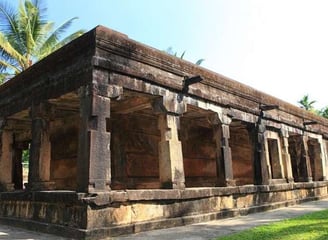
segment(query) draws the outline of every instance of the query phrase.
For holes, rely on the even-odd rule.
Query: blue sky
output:
[[[171,47],[180,54],[186,49],[185,58],[193,62],[200,58],[206,59],[202,66],[294,104],[305,94],[309,94],[311,99],[317,100],[316,108],[320,108],[328,105],[327,90],[324,86],[328,79],[327,62],[328,54],[328,1],[322,0],[92,0],[47,0],[48,12],[48,19],[54,21],[59,24],[65,20],[75,16],[79,17],[72,27],[71,31],[82,28],[88,30],[98,25],[103,25],[126,34],[131,38],[161,50]]]

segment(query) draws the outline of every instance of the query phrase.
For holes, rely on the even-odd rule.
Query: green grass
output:
[[[328,210],[324,210],[301,216],[296,218],[280,221],[272,224],[256,227],[239,233],[217,238],[217,240],[328,240]]]

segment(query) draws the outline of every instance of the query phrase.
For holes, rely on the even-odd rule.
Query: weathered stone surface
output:
[[[0,131],[0,167],[1,171],[0,178],[0,189],[4,190],[5,191],[10,191],[14,189],[12,175],[11,175],[13,167],[12,164],[12,159],[13,151],[12,147],[13,141],[13,133],[9,131],[2,131],[4,130]]]
[[[327,197],[328,143],[328,121],[296,107],[237,82],[131,40],[127,36],[99,26],[33,66],[13,79],[0,86],[0,191],[0,219],[21,222],[34,229],[38,227],[67,236],[82,239],[94,239],[158,228],[169,227],[271,209],[311,199]],[[30,158],[28,188],[22,189],[21,167],[22,151],[30,148]],[[199,79],[193,82],[186,79]]]

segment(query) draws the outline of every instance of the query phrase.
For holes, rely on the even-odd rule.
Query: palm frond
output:
[[[71,25],[73,21],[77,19],[77,17],[73,17],[75,18],[72,18],[62,24],[50,34],[50,35],[45,41],[42,45],[39,50],[39,57],[40,55],[42,56],[47,55],[47,53],[53,49],[53,46],[57,44],[59,41],[60,37]]]
[[[0,22],[1,32],[8,34],[12,34],[12,33],[16,34],[18,31],[16,23],[16,15],[14,11],[10,6],[5,3],[7,2],[0,2]]]
[[[45,40],[48,33],[52,31],[53,27],[53,24],[50,24],[42,18],[44,18],[43,14],[46,9],[41,7],[41,2],[43,1],[32,1],[35,3],[31,6],[34,6],[30,9],[32,10],[30,14],[29,13],[30,19],[30,23],[31,35],[33,36],[33,40],[35,45],[34,48],[39,48],[39,47]]]
[[[76,33],[71,34],[62,40],[56,45],[55,50],[67,44],[75,39],[79,37],[85,33],[85,30],[79,30],[75,32]]]
[[[4,51],[0,48],[0,58],[1,60],[6,62],[11,65],[16,66],[14,67],[20,68],[20,64],[19,63],[16,59],[9,55]],[[4,72],[6,71],[6,67],[1,65],[0,66],[0,72]]]
[[[198,60],[197,60],[195,64],[197,65],[201,65],[205,60],[206,59],[200,59]]]
[[[41,51],[40,52],[40,53],[38,57],[39,59],[40,60],[47,56],[53,52],[67,44],[73,40],[77,38],[83,34],[84,32],[85,34],[85,30],[80,30],[68,36],[59,42],[55,44],[49,45],[49,47],[43,49],[45,50]]]
[[[26,55],[27,57],[31,56],[32,50],[34,49],[35,45],[34,37],[33,36],[35,20],[37,17],[38,11],[34,5],[28,0],[26,0],[24,5],[22,4],[21,4],[19,9],[20,15],[20,19],[22,23],[22,26],[25,26],[25,31],[26,51]]]
[[[24,44],[23,45],[24,40],[21,36],[21,30],[18,21],[18,15],[8,4],[7,6],[4,2],[0,3],[0,31],[5,34],[7,38],[11,43],[11,44],[19,53],[23,54]]]
[[[76,18],[72,18],[65,22],[53,31],[54,27],[54,23],[48,21],[45,17],[46,8],[43,6],[44,0],[20,0],[17,9],[13,10],[9,5],[0,0],[0,73],[6,72],[11,74],[19,72],[29,67],[32,63],[49,54],[53,51],[84,33],[82,30],[76,32],[68,36],[64,39],[60,41],[62,35],[71,25]]]
[[[186,50],[184,51],[183,52],[180,57],[180,59],[183,59],[186,52]]]
[[[5,61],[1,60],[0,61],[0,66],[11,69],[13,71],[17,74],[17,73],[21,72],[21,69],[17,68],[16,66],[12,65]]]
[[[23,56],[14,49],[4,35],[0,31],[0,49],[5,52],[5,53],[13,58],[17,59],[17,60],[21,66],[23,66],[25,62],[25,60]]]

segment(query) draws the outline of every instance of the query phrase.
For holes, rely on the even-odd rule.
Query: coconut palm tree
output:
[[[62,39],[61,38],[65,31],[69,28],[76,17],[70,19],[55,29],[55,23],[45,20],[45,13],[47,9],[43,5],[42,0],[20,0],[17,10],[15,9],[7,3],[3,1],[0,4],[0,80],[4,81],[28,68],[34,63],[40,60],[77,37],[81,35],[84,31],[80,30],[73,33]]]
[[[304,95],[302,99],[297,102],[300,104],[300,107],[308,111],[314,111],[314,106],[312,105],[316,102],[315,100],[311,101],[310,102],[309,95]]]

